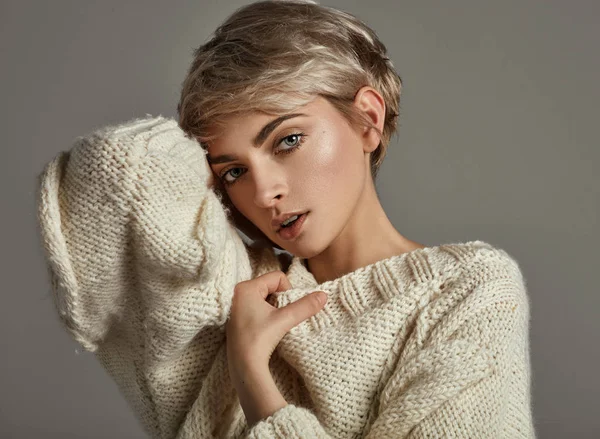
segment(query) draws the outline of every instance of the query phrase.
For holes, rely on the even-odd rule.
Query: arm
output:
[[[95,353],[153,437],[171,437],[197,396],[219,348],[224,342],[224,329],[235,284],[250,277],[250,264],[245,246],[229,222],[219,198],[207,185],[209,170],[203,151],[196,142],[186,138],[173,120],[160,117],[132,121],[116,126],[106,127],[78,139],[71,150],[61,153],[46,166],[39,180],[38,210],[40,230],[48,264],[56,306],[62,322],[76,340],[87,350]]]
[[[380,399],[379,414],[369,429],[366,439],[387,438],[417,439],[435,437],[470,438],[534,438],[530,404],[530,374],[528,332],[529,306],[524,291],[502,283],[490,282],[481,287],[455,309],[433,329],[429,341],[416,355],[401,360],[383,390]],[[305,409],[288,404],[254,426],[249,432],[247,439],[322,438],[330,437],[313,413]]]
[[[127,305],[127,296],[135,286],[134,281],[152,271],[158,276],[170,273],[185,282],[206,281],[216,274],[216,268],[228,234],[226,218],[217,198],[206,186],[209,171],[201,148],[177,131],[175,122],[162,118],[131,121],[121,125],[102,128],[85,137],[79,137],[71,150],[62,152],[47,165],[39,178],[38,220],[60,317],[76,339],[89,351],[95,351],[107,334],[111,326],[122,317]],[[217,312],[214,295],[208,299],[206,310]],[[222,308],[219,316],[207,316],[216,324],[225,322]]]
[[[379,417],[372,426],[368,438],[385,437],[393,431],[398,437],[413,439],[434,437],[471,438],[534,438],[530,402],[529,305],[524,288],[502,281],[490,281],[479,287],[435,326],[423,351],[399,364],[382,392]]]
[[[265,419],[287,405],[287,401],[283,398],[272,377],[269,369],[267,367],[254,370],[240,368],[238,372],[243,375],[236,377],[234,386],[247,421],[247,424],[251,427],[263,419]]]

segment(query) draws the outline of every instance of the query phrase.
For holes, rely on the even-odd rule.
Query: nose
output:
[[[269,170],[263,170],[260,174],[256,172],[254,174],[255,188],[254,201],[257,206],[263,208],[272,208],[281,199],[286,195],[287,187],[284,178],[275,171]]]

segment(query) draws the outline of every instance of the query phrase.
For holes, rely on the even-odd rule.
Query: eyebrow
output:
[[[255,148],[259,148],[273,131],[284,121],[296,117],[309,115],[302,113],[294,113],[281,116],[266,124],[260,131],[253,140],[252,143]],[[238,160],[237,156],[228,154],[212,157],[208,154],[207,157],[208,163],[212,165],[216,164],[227,163],[233,161]]]

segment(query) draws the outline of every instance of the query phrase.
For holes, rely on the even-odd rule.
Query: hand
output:
[[[272,353],[281,340],[289,330],[320,311],[326,303],[327,294],[323,292],[314,292],[282,308],[273,307],[265,300],[271,293],[288,290],[293,288],[286,275],[281,271],[273,271],[250,280],[238,283],[235,287],[230,316],[226,324],[227,349],[229,366],[231,376],[236,376],[240,368],[250,367],[254,370],[259,370],[264,367],[268,371],[268,364]],[[322,294],[323,301],[319,300]]]

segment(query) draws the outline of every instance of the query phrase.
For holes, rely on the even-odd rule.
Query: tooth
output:
[[[283,222],[282,225],[286,225],[298,218],[298,215],[294,215]]]

